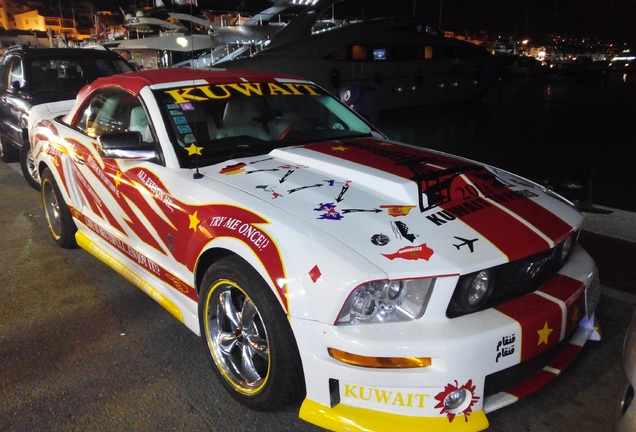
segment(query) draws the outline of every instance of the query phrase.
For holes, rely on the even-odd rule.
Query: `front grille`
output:
[[[461,300],[461,296],[466,295],[461,287],[467,285],[462,283],[463,277],[471,277],[471,275],[462,276],[456,288],[446,313],[449,318],[454,318],[498,305],[516,299],[534,291],[544,284],[558,272],[564,263],[560,258],[562,244],[551,249],[537,254],[492,268],[494,275],[494,286],[488,300],[477,309],[466,308]]]
[[[519,260],[502,265],[495,268],[495,286],[486,307],[491,307],[520,297],[536,290],[545,283],[558,272],[562,265],[555,248],[550,250]]]

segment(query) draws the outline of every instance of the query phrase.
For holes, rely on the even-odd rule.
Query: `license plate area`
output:
[[[590,319],[600,299],[601,294],[600,281],[598,271],[596,271],[593,276],[591,281],[589,285],[585,291],[585,296],[586,314],[588,319]]]

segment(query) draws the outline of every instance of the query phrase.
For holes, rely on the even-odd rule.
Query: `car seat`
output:
[[[261,116],[255,104],[250,99],[240,99],[230,100],[225,107],[223,118],[223,127],[218,130],[217,134],[217,138],[233,137],[238,136],[250,136],[265,140],[270,140],[269,135],[258,121]]]
[[[136,106],[131,110],[128,131],[141,133],[142,137],[144,141],[149,141],[150,131],[148,123],[148,120],[143,107],[141,106]]]

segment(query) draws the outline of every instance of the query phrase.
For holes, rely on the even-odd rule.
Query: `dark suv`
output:
[[[132,66],[117,53],[100,49],[64,48],[31,48],[23,45],[9,48],[0,59],[0,159],[6,162],[13,162],[19,159],[22,171],[29,184],[39,190],[39,177],[34,165],[27,134],[29,112],[32,106],[44,103],[75,99],[80,88],[97,78],[133,70]]]

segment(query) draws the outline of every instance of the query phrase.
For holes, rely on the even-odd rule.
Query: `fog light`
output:
[[[447,316],[452,318],[474,312],[479,310],[487,305],[494,288],[496,276],[494,269],[488,269],[462,276],[459,280],[447,311]]]
[[[573,246],[575,242],[573,236],[568,236],[570,237],[566,238],[561,247],[561,251],[560,258],[561,261],[565,261],[569,256],[572,250]]]
[[[465,409],[465,404],[468,400],[468,391],[464,389],[458,389],[448,394],[444,400],[444,406],[448,412],[455,414],[461,412]]]
[[[468,304],[473,307],[480,304],[485,295],[488,293],[490,286],[490,271],[485,270],[478,273],[475,277],[470,285],[467,298]]]

